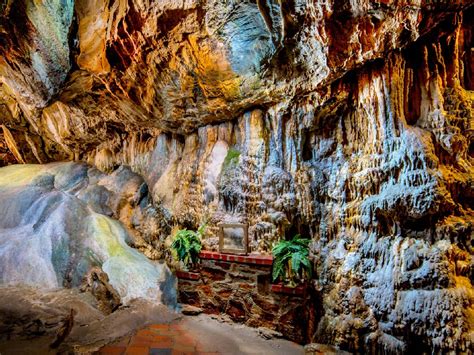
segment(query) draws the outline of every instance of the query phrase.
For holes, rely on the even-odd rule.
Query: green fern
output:
[[[274,282],[278,280],[288,280],[290,286],[295,286],[298,281],[304,279],[305,277],[310,278],[312,275],[312,266],[309,257],[309,251],[308,247],[310,240],[301,238],[300,234],[295,236],[291,241],[283,240],[276,244],[272,250],[273,258],[274,259],[272,277]]]
[[[178,260],[182,262],[187,267],[197,264],[199,258],[199,254],[202,248],[201,238],[207,225],[202,225],[197,231],[193,231],[185,229],[183,230],[179,230],[175,235],[171,247],[176,253]]]

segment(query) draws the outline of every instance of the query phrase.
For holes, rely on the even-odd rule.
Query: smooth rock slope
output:
[[[0,168],[0,285],[29,285],[48,290],[63,287],[79,287],[92,267],[99,267],[107,274],[110,284],[118,293],[123,303],[127,303],[134,299],[141,298],[153,301],[175,304],[176,298],[174,279],[166,265],[150,261],[139,252],[126,244],[130,238],[127,231],[119,221],[112,219],[112,204],[114,197],[121,209],[127,204],[137,206],[139,196],[126,195],[134,192],[131,180],[123,180],[125,173],[107,176],[94,169],[88,168],[85,164],[69,163],[56,163],[47,165],[19,165]],[[115,195],[106,187],[113,182],[121,193]]]

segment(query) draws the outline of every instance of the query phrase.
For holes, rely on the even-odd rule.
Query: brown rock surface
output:
[[[98,308],[93,296],[88,293],[80,293],[75,289],[66,289],[45,291],[30,287],[8,286],[0,286],[0,295],[3,301],[0,307],[0,351],[4,354],[23,354],[92,353],[105,345],[122,337],[130,335],[140,328],[155,323],[168,323],[179,318],[179,315],[173,312],[166,306],[153,304],[143,300],[135,300],[126,307],[122,307],[113,313],[105,316]],[[57,349],[50,349],[49,345],[54,341],[64,325],[64,320],[71,312],[75,312],[74,322]]]
[[[96,298],[99,310],[106,314],[109,314],[116,310],[121,304],[120,300],[120,296],[114,288],[110,285],[108,275],[98,267],[93,267],[88,273],[84,279],[83,283],[81,286],[81,291],[85,292],[89,292]]]
[[[153,259],[162,255],[164,241],[174,224],[193,228],[206,220],[209,224],[206,248],[216,249],[216,224],[223,221],[250,223],[251,251],[268,252],[276,239],[299,232],[313,239],[311,248],[321,311],[313,341],[331,344],[350,351],[421,352],[472,351],[474,304],[473,278],[474,194],[474,81],[472,1],[464,0],[253,1],[208,0],[204,1],[73,0],[44,2],[20,0],[0,4],[0,121],[7,129],[0,132],[0,164],[14,161],[43,162],[66,159],[86,161],[106,172],[127,164],[145,179],[154,204],[132,216],[124,207],[120,219],[136,229],[143,240],[140,248]]]
[[[194,316],[201,314],[203,311],[201,308],[189,305],[184,305],[182,308],[181,312],[185,315]]]

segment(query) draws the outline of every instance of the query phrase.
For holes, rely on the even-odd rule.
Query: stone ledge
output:
[[[195,272],[181,271],[176,271],[176,277],[180,279],[191,280],[196,281],[200,279],[200,273]]]
[[[246,255],[248,256],[240,255],[234,255],[208,251],[202,251],[199,256],[202,259],[216,260],[230,262],[250,264],[271,266],[273,262],[273,258],[271,256],[261,255]]]
[[[305,294],[306,290],[306,285],[304,284],[293,288],[293,287],[284,286],[283,284],[272,284],[271,287],[271,291],[275,293],[280,293],[298,296],[302,296]]]

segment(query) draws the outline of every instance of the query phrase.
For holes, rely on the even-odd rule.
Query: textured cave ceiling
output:
[[[334,84],[342,77],[394,52],[402,50],[446,21],[453,25],[453,16],[461,16],[459,11],[470,6],[471,1],[368,1],[234,1],[222,0],[194,1],[60,0],[44,2],[3,0],[0,15],[0,120],[11,133],[24,160],[32,162],[55,160],[67,157],[79,157],[108,141],[111,147],[130,133],[141,132],[144,137],[155,136],[162,130],[181,134],[191,132],[202,126],[232,120],[248,109],[305,100],[316,106],[330,105],[347,98],[347,90],[342,90]],[[0,149],[6,149],[9,133],[4,133]],[[14,160],[4,152],[2,159],[6,162]]]

